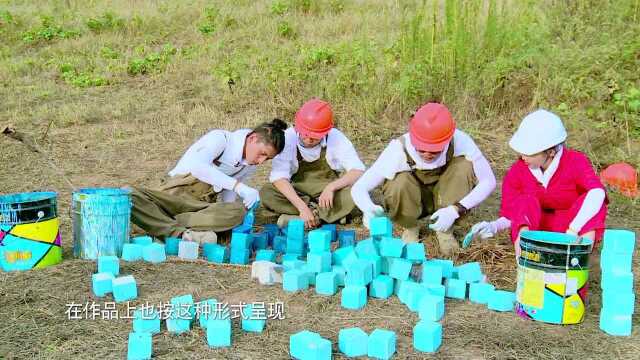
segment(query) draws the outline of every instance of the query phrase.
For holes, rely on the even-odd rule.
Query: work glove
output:
[[[369,223],[371,219],[376,217],[383,216],[384,214],[384,209],[380,206],[375,204],[372,208],[364,212],[363,213],[363,224],[365,228],[369,229]]]
[[[244,206],[248,209],[252,208],[252,206],[260,200],[259,196],[259,192],[257,190],[242,183],[238,183],[236,187],[235,192],[242,198]]]
[[[474,238],[479,237],[484,240],[494,237],[498,231],[497,224],[493,221],[491,222],[483,221],[473,225],[470,232]]]
[[[449,230],[455,221],[459,216],[458,212],[455,206],[452,205],[447,207],[439,209],[431,215],[430,219],[436,221],[435,223],[429,224],[429,228],[433,230],[441,232],[445,232]]]

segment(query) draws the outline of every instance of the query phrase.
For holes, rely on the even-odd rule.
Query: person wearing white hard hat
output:
[[[605,188],[596,174],[588,157],[581,152],[567,148],[564,144],[568,135],[559,116],[541,108],[526,116],[509,142],[510,147],[519,154],[519,158],[506,173],[502,186],[502,199],[499,219],[490,222],[486,221],[475,224],[471,231],[474,237],[485,239],[492,238],[498,231],[511,229],[511,239],[519,257],[519,244],[520,232],[528,230],[541,230],[559,232],[582,236],[599,242],[604,232],[607,209],[607,201]]]

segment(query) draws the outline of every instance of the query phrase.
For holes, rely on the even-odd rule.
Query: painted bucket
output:
[[[57,209],[57,194],[53,192],[31,192],[4,195],[0,196],[0,268],[5,271],[12,271],[27,270],[35,268],[41,268],[60,263],[62,259],[61,237],[59,231],[59,221]]]
[[[128,241],[130,233],[131,191],[126,189],[114,188],[84,188],[72,194],[72,213],[74,248],[74,256],[85,259],[95,259],[99,256],[121,256],[123,245]]]
[[[518,262],[518,269],[516,299],[516,311],[520,316],[542,322],[556,324],[576,324],[582,322],[585,312],[588,290],[589,258],[593,245],[591,240],[562,233],[539,231],[526,231],[521,234],[520,246],[521,252]]]

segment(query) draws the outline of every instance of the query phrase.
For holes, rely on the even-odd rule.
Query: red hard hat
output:
[[[638,197],[637,172],[630,164],[624,163],[615,163],[601,171],[600,176],[603,182],[608,185],[619,190],[624,195],[628,197]]]
[[[428,103],[419,108],[411,120],[409,126],[410,139],[415,148],[420,151],[437,152],[443,151],[446,144],[450,141],[454,134],[456,126],[453,118],[450,112],[444,105],[437,103]]]
[[[324,137],[333,127],[333,111],[328,103],[318,99],[312,99],[303,104],[296,114],[295,119],[295,130],[301,135],[319,139]]]

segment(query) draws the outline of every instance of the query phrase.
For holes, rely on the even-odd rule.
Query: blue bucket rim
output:
[[[108,196],[117,196],[130,195],[132,191],[126,188],[108,187],[92,188],[86,187],[88,188],[81,188],[73,192],[73,195],[87,195]]]
[[[57,192],[51,191],[40,191],[38,192],[26,192],[6,194],[0,195],[0,204],[4,205],[17,204],[28,203],[57,198]]]
[[[581,237],[581,241],[578,243],[577,241],[578,237],[574,235],[564,233],[545,231],[533,230],[529,230],[521,233],[521,238],[534,241],[542,242],[559,245],[578,245],[582,246],[594,244],[592,240],[587,238]]]

